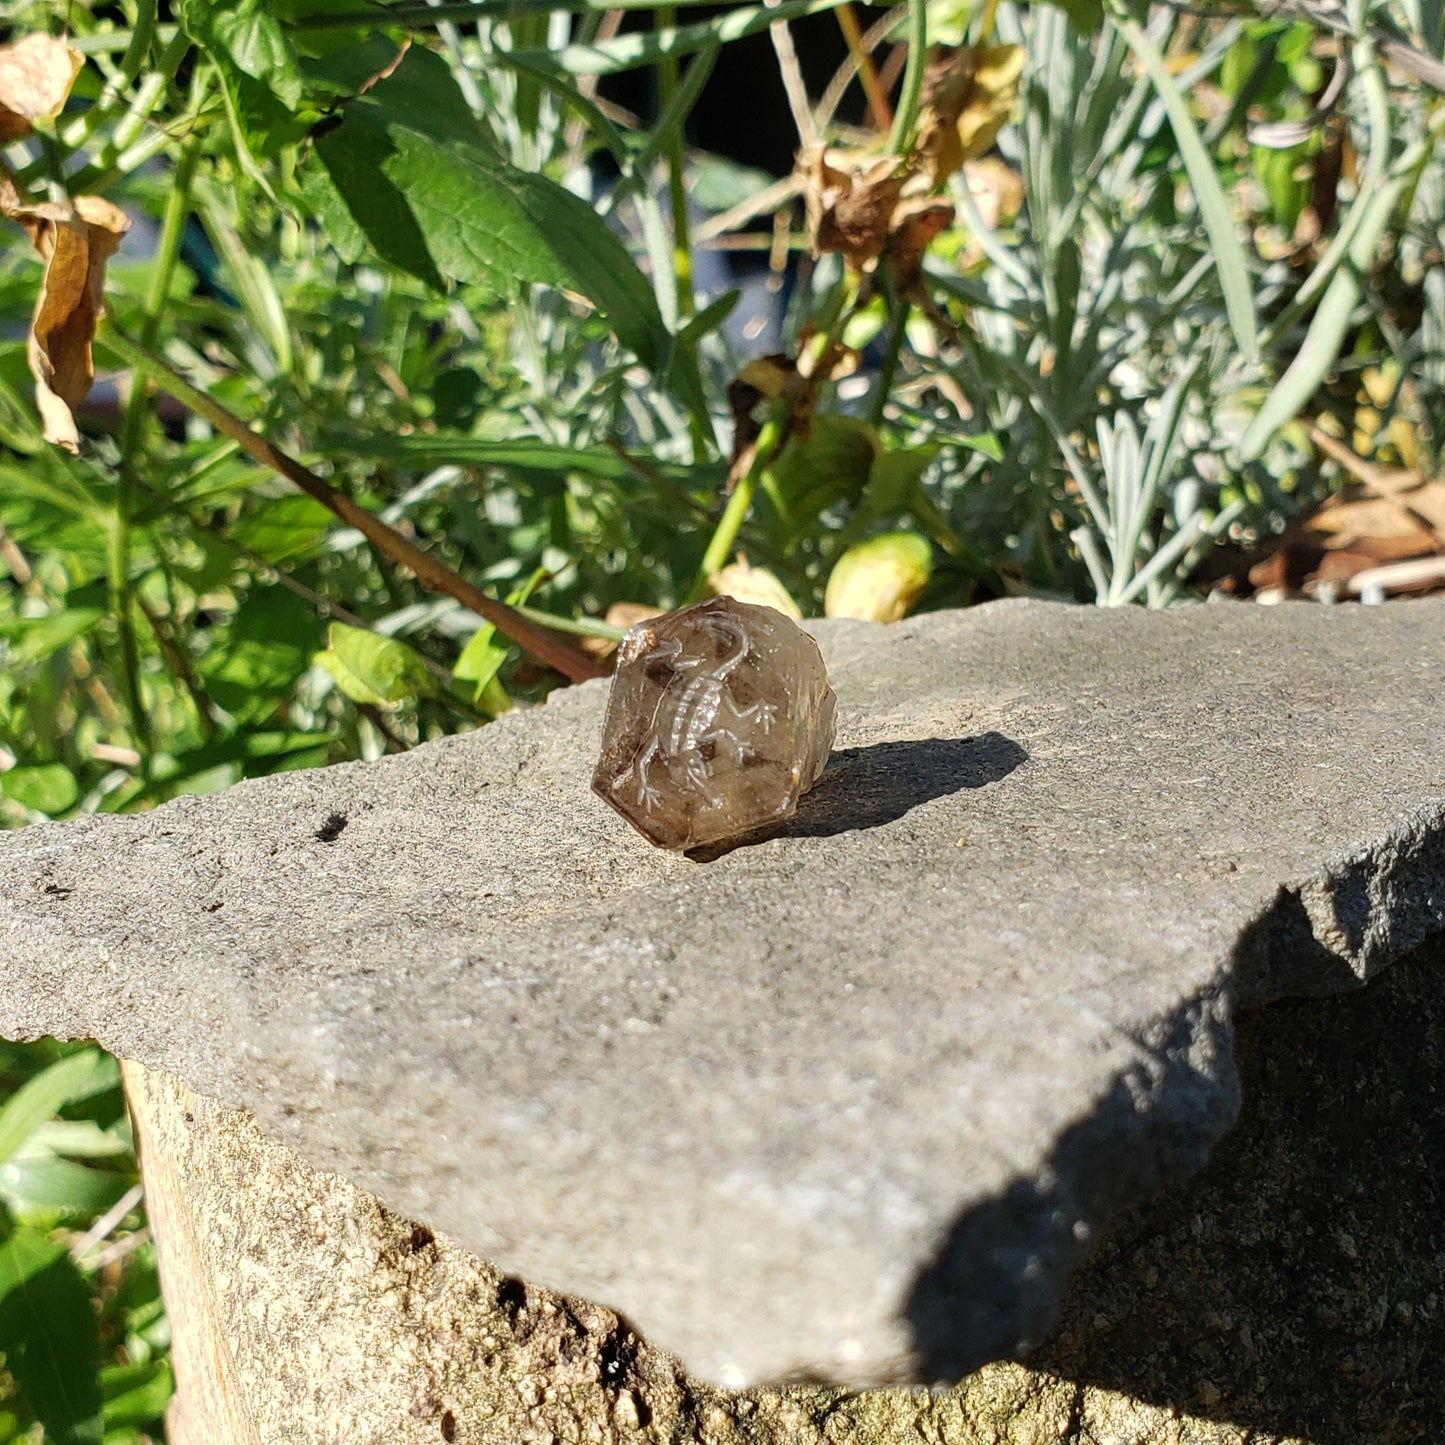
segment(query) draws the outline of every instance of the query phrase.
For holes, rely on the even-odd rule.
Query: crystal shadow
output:
[[[801,798],[792,819],[715,845],[688,850],[686,857],[697,862],[710,862],[735,849],[778,838],[828,837],[892,823],[919,805],[950,794],[996,783],[1029,759],[1025,750],[1010,738],[993,731],[972,737],[893,741],[834,751],[818,784]]]

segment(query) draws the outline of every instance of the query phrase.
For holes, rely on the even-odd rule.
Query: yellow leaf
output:
[[[927,541],[915,533],[889,532],[850,547],[836,563],[828,581],[825,597],[825,616],[848,617],[887,623],[901,619],[920,597],[932,574],[932,553]]]
[[[0,143],[8,143],[32,134],[31,122],[36,119],[53,119],[63,108],[75,78],[84,63],[82,55],[59,40],[36,32],[13,44],[0,46]]]
[[[753,567],[740,554],[737,561],[725,567],[707,579],[709,589],[716,596],[728,596],[739,601],[769,607],[795,620],[802,620],[802,612],[779,580],[769,569]]]
[[[985,47],[939,48],[929,64],[925,79],[924,104],[921,111],[918,150],[929,159],[935,185],[956,172],[966,161],[980,156],[990,148],[1012,113],[1025,60],[1024,48],[1015,44]]]

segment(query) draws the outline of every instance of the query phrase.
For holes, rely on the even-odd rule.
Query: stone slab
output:
[[[1205,606],[1152,615],[1014,602],[880,626],[818,624],[839,702],[839,753],[781,836],[705,861],[654,851],[588,792],[606,688],[571,688],[542,708],[384,762],[274,777],[142,815],[36,827],[0,838],[0,1033],[86,1035],[254,1115],[270,1134],[513,1273],[613,1306],[698,1375],[731,1386],[794,1377],[867,1384],[951,1378],[1042,1336],[1069,1274],[1109,1218],[1202,1162],[1238,1109],[1230,1021],[1237,1006],[1351,986],[1445,925],[1445,601],[1374,608]]]

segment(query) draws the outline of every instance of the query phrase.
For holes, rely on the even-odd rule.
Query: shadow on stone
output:
[[[1094,1251],[1090,1222],[1114,1218],[1140,1197],[1148,1197],[1197,1173],[1238,1112],[1238,1097],[1228,1065],[1230,1037],[1223,1000],[1215,992],[1183,1004],[1137,1064],[1120,1076],[1087,1117],[1063,1133],[1037,1176],[1018,1180],[1000,1196],[959,1217],[935,1260],[915,1281],[905,1310],[913,1333],[919,1379],[953,1382],[991,1360],[1019,1356],[1048,1334],[1058,1314],[1057,1283]]]
[[[1237,1023],[1236,1049],[1244,1102],[1239,1122],[1197,1178],[1120,1220],[1073,1282],[1058,1329],[1027,1361],[1034,1368],[1273,1438],[1305,1439],[1313,1445],[1424,1445],[1445,1439],[1445,940],[1438,937],[1361,990],[1329,999],[1279,1003],[1243,1014]]]
[[[785,824],[769,826],[719,844],[688,850],[686,857],[697,862],[710,862],[732,851],[776,838],[828,837],[890,824],[921,804],[960,791],[979,788],[997,782],[1029,759],[1024,749],[1006,736],[992,731],[975,737],[904,740],[834,751],[818,784],[800,800],[796,814]]]
[[[980,788],[1001,780],[1027,760],[1027,753],[1008,737],[993,731],[975,737],[952,739],[937,738],[891,742],[834,752],[818,785],[800,800],[798,811],[779,833],[784,837],[821,837],[886,825],[924,803],[960,791]]]

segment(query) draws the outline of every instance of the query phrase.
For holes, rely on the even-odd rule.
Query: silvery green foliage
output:
[[[1004,443],[1001,462],[975,456],[947,483],[956,524],[963,535],[1009,536],[1021,571],[1068,593],[1089,584],[1100,604],[1172,601],[1203,543],[1218,535],[1241,510],[1220,481],[1231,473],[1210,456],[1226,443],[1214,414],[1224,397],[1258,378],[1257,357],[1240,354],[1222,293],[1220,267],[1196,210],[1181,198],[1179,162],[1160,163],[1175,150],[1169,117],[1153,83],[1132,62],[1124,34],[1108,21],[1094,38],[1076,31],[1056,7],[1001,8],[999,36],[1029,49],[1017,122],[1000,140],[1007,160],[1023,174],[1026,205],[1009,232],[988,228],[962,177],[957,178],[958,217],[982,245],[988,263],[972,278],[934,274],[938,285],[968,307],[959,352],[944,351],[937,364],[955,385],[926,392],[934,422],[964,433],[995,432]],[[1235,33],[1226,26],[1177,82],[1181,92],[1212,70]],[[1059,531],[1070,535],[1088,579],[1057,570]],[[1161,10],[1142,33],[1162,52],[1177,20]],[[963,394],[974,415],[946,416],[947,398]]]

